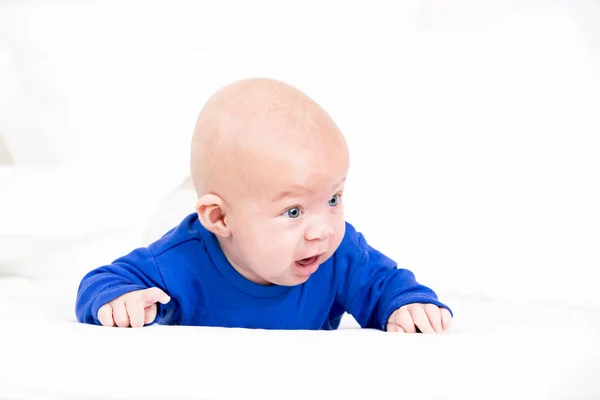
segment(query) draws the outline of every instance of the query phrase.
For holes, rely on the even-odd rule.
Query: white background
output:
[[[74,239],[93,229],[101,230],[150,218],[161,199],[187,176],[190,137],[197,114],[210,93],[236,79],[259,76],[281,79],[301,89],[327,109],[346,135],[351,151],[351,169],[346,196],[347,217],[374,246],[417,273],[417,278],[440,292],[579,307],[600,307],[594,291],[600,278],[600,137],[600,5],[593,1],[428,1],[317,2],[235,1],[202,2],[8,1],[0,2],[0,132],[17,165],[0,169],[6,180],[0,182],[2,238],[60,236]]]
[[[600,3],[590,0],[256,1],[116,1],[0,0],[0,136],[14,164],[0,166],[0,333],[0,398],[251,398],[335,398],[598,398],[600,310],[600,210]],[[343,329],[333,332],[277,331],[157,326],[136,330],[106,328],[74,323],[76,288],[85,272],[115,259],[192,211],[193,196],[176,188],[188,175],[189,145],[195,119],[206,99],[218,88],[234,80],[258,76],[278,78],[300,88],[327,109],[348,138],[352,164],[345,197],[347,217],[373,246],[414,271],[419,281],[432,287],[454,310],[453,330],[443,335],[395,335],[369,330]]]

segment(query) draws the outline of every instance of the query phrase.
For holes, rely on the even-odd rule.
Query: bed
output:
[[[600,336],[600,317],[598,313],[554,307],[535,308],[535,312],[525,304],[506,304],[476,298],[446,297],[458,312],[453,330],[447,334],[434,336],[394,334],[358,329],[352,318],[345,318],[341,329],[333,332],[281,331],[155,326],[145,329],[112,329],[79,324],[73,319],[73,288],[56,282],[4,277],[0,282],[0,317],[2,321],[2,336],[0,372],[0,399],[95,399],[314,398],[429,398],[462,399],[466,398],[591,399],[600,397],[600,351],[597,343]]]

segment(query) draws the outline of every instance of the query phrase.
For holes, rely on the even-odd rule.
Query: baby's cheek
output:
[[[345,234],[345,227],[346,229],[345,221],[343,217],[338,220],[334,235],[337,241],[337,245],[339,246]]]
[[[335,252],[342,242],[345,231],[345,223],[340,226],[335,228],[334,233],[329,244],[329,247],[328,251],[329,255],[331,255]]]

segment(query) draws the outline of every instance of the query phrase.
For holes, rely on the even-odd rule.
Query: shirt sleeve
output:
[[[93,270],[84,276],[79,286],[76,301],[76,315],[78,322],[100,325],[97,314],[99,309],[105,304],[126,293],[153,287],[157,287],[169,294],[153,255],[147,248],[138,248],[127,255],[116,260],[109,265],[103,266]],[[157,303],[157,316],[153,323],[169,324],[176,322],[176,312],[175,300],[171,295],[171,301],[165,305]]]
[[[385,330],[390,315],[398,308],[411,303],[430,303],[447,309],[452,313],[449,307],[439,301],[435,292],[431,289],[418,283],[413,273],[406,269],[399,269],[394,261],[368,245],[362,234],[355,232],[350,232],[354,237],[345,257],[340,261],[344,263],[342,283],[338,295],[338,299],[344,306],[347,312],[351,314],[363,328],[372,328]]]

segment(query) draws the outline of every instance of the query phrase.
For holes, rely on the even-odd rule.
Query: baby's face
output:
[[[283,150],[264,155],[253,165],[247,166],[245,195],[238,196],[232,203],[226,220],[232,234],[224,248],[226,255],[236,270],[250,280],[260,284],[297,285],[306,281],[339,247],[345,232],[345,223],[343,215],[343,191],[349,164],[347,147],[338,143],[315,150],[301,149]]]

